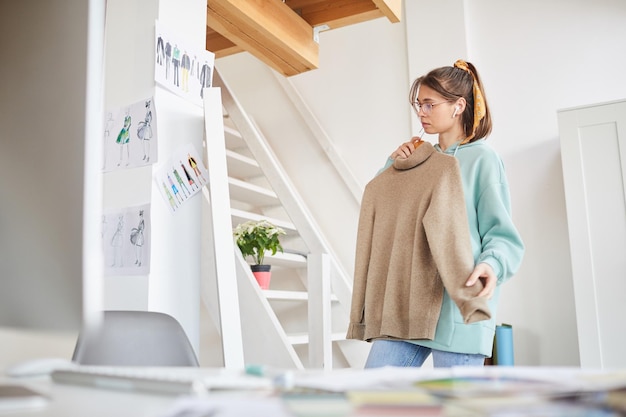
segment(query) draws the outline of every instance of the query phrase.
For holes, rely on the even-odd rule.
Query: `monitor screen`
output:
[[[104,1],[63,0],[57,1],[36,0],[22,1],[0,0],[0,50],[3,56],[0,63],[0,326],[64,331],[78,330],[87,319],[95,319],[101,310],[101,254],[99,230],[101,215],[100,133],[102,124],[102,68]]]

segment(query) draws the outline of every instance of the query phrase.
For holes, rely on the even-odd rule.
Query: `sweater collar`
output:
[[[435,149],[431,143],[424,140],[421,145],[407,158],[396,158],[393,164],[394,168],[401,170],[406,170],[411,169],[421,164],[427,160],[435,152]]]

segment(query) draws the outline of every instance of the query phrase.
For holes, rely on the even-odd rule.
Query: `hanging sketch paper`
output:
[[[164,200],[173,213],[177,210],[190,198],[201,190],[208,180],[208,173],[202,161],[200,155],[192,144],[188,144],[174,151],[172,156],[167,162],[163,164],[161,169],[155,172],[154,177],[155,182]]]
[[[200,106],[203,106],[203,89],[212,86],[212,80],[215,58],[215,54],[210,51],[192,48],[190,43],[168,30],[157,20],[155,24],[155,50],[156,54],[155,75],[155,81],[176,94]]]
[[[137,206],[114,210],[106,210],[102,218],[101,233],[105,264],[105,275],[145,275],[150,273],[151,235],[150,204],[145,205]]]
[[[120,169],[128,169],[152,164],[157,162],[157,145],[156,110],[153,97],[150,97],[124,107],[111,109],[105,112],[103,141],[104,147],[103,169],[105,172]]]

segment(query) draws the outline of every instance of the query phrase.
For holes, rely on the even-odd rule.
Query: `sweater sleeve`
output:
[[[355,266],[349,326],[346,338],[364,340],[365,336],[365,323],[364,319],[365,297],[368,266],[369,266],[372,243],[373,224],[374,220],[372,206],[368,201],[369,192],[366,186],[363,197],[358,224],[355,260]]]
[[[442,173],[438,184],[433,193],[431,201],[423,221],[424,228],[427,236],[429,246],[443,284],[449,295],[459,308],[466,324],[491,319],[491,314],[486,297],[476,297],[483,287],[482,282],[478,281],[476,285],[468,287],[464,284],[473,270],[474,264],[470,240],[469,226],[467,220],[462,183],[458,161],[452,159],[450,164],[442,165]]]

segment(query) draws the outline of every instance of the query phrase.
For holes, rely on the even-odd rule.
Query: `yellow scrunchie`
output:
[[[474,74],[470,69],[467,64],[464,60],[459,59],[454,63],[454,67],[461,69],[467,72],[472,76],[473,82],[474,108],[474,119],[473,124],[472,131],[471,135],[462,141],[461,145],[466,143],[470,141],[475,135],[478,126],[481,120],[485,117],[486,113],[484,98],[481,91],[476,78]]]

